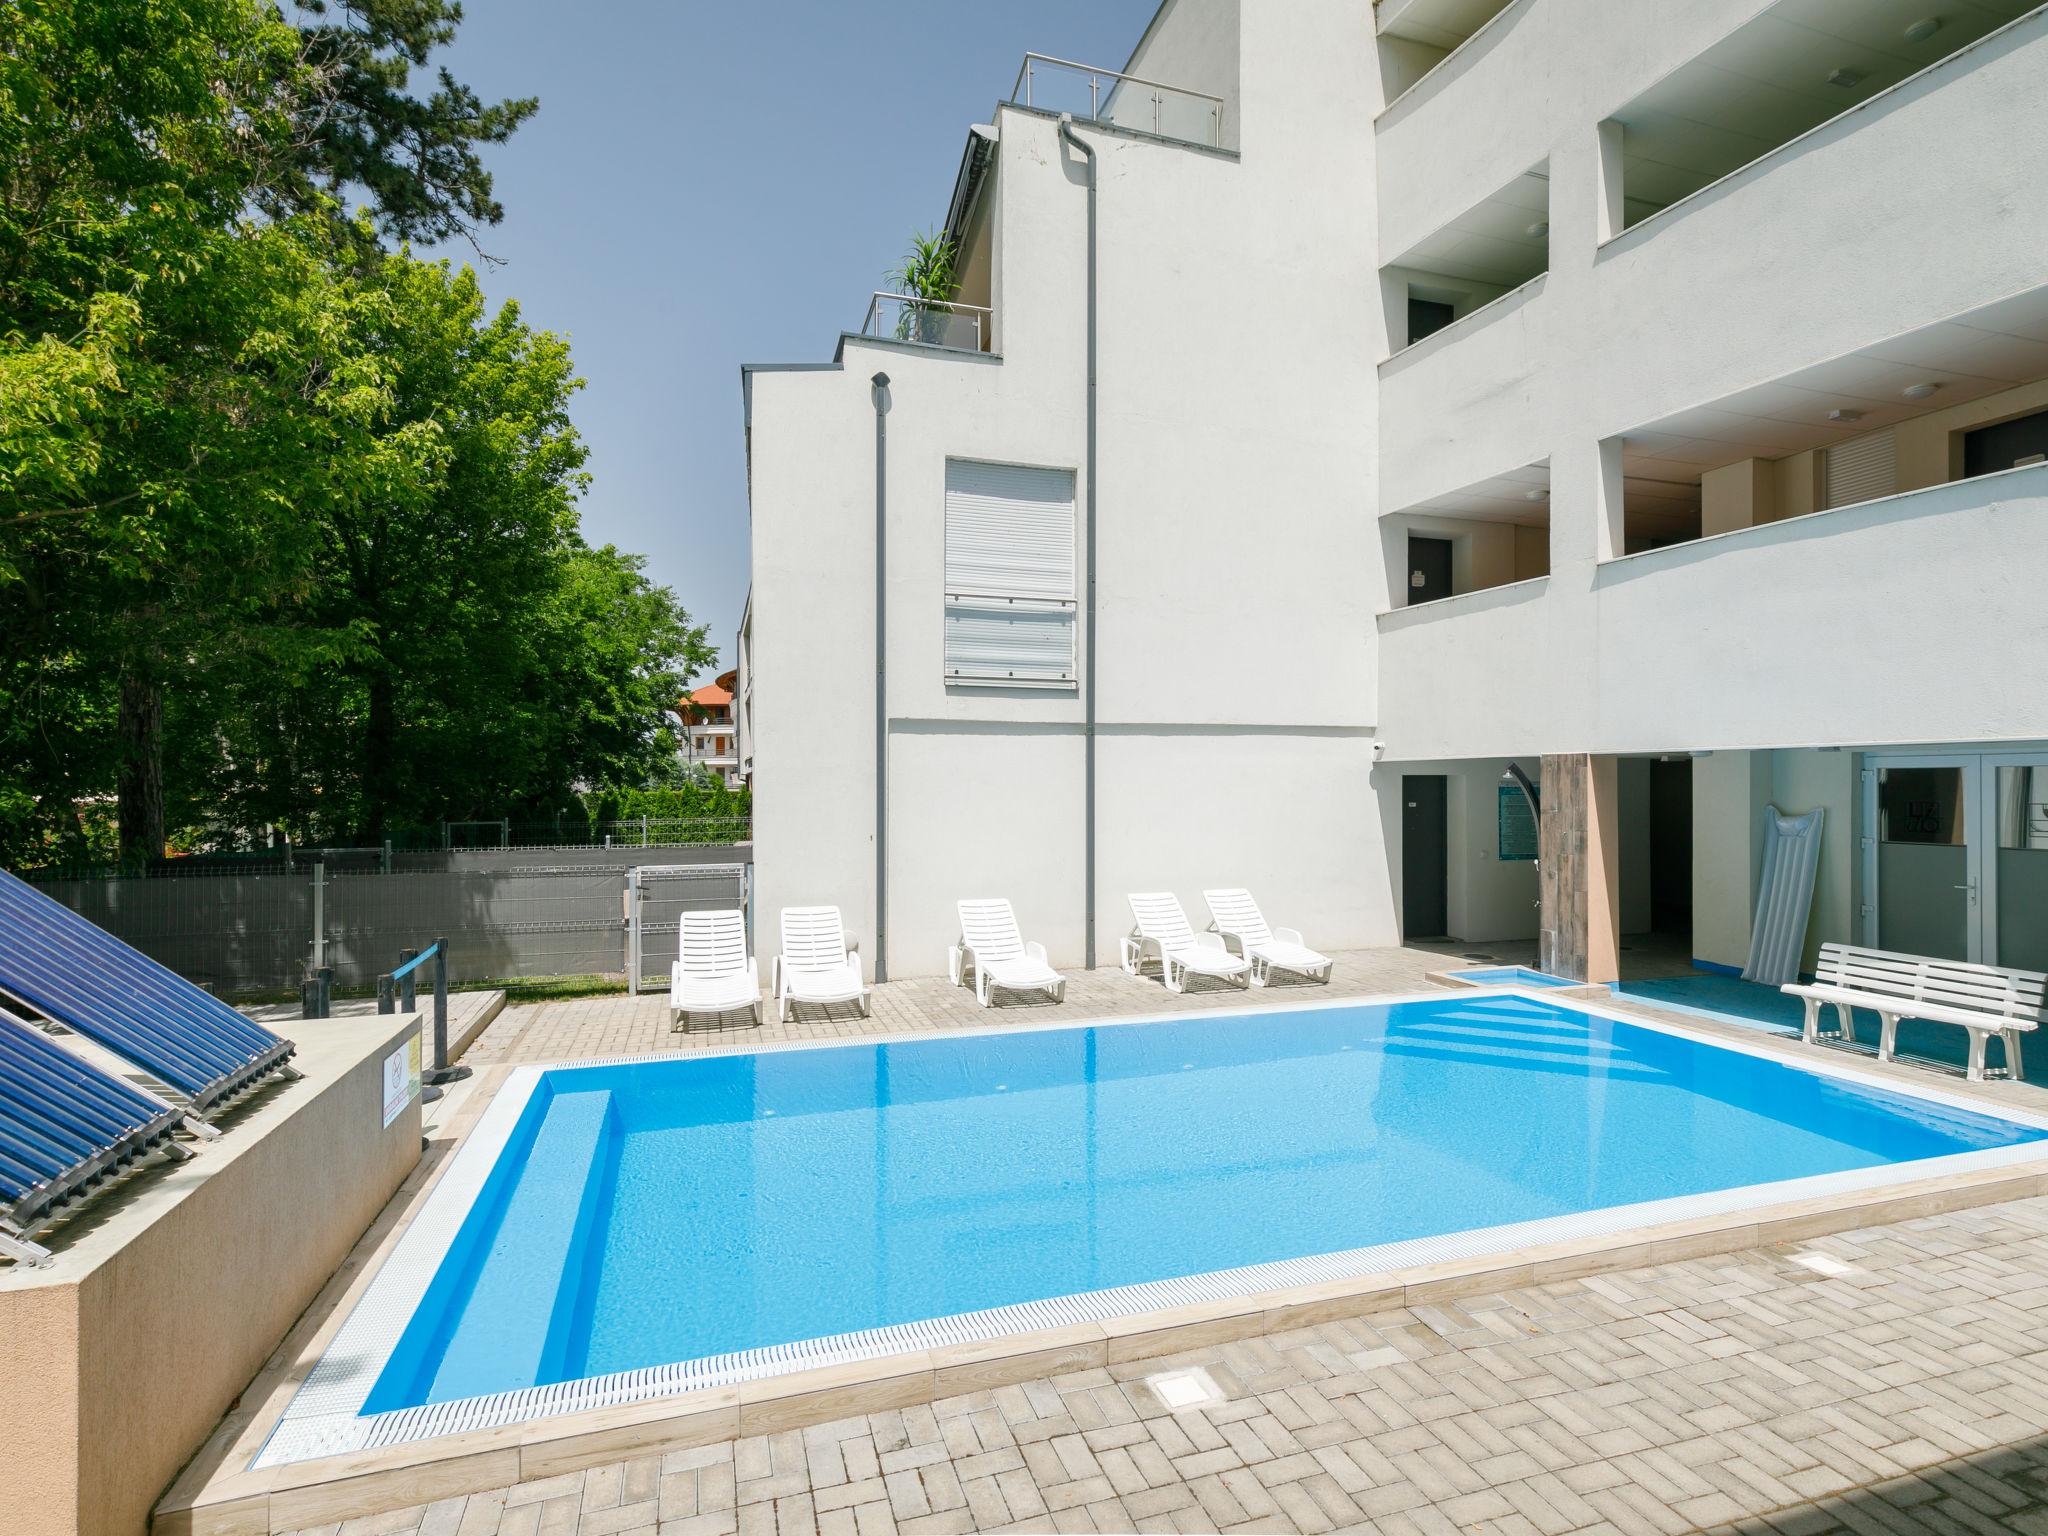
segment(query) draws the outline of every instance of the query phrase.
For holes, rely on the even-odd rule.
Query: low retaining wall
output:
[[[11,1536],[136,1536],[147,1529],[152,1504],[214,1429],[420,1158],[422,1117],[417,1095],[385,1124],[383,1062],[420,1028],[417,1015],[301,1021],[289,1026],[303,1080],[271,1087],[227,1117],[225,1134],[182,1164],[150,1168],[96,1202],[46,1239],[56,1258],[50,1268],[0,1267],[0,1441],[10,1460],[3,1525]]]

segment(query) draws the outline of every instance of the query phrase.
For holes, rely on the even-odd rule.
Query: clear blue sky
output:
[[[583,506],[586,537],[647,555],[651,576],[672,587],[730,664],[749,571],[739,370],[741,363],[827,360],[840,330],[854,328],[912,230],[942,221],[969,123],[988,120],[1028,49],[1118,69],[1150,19],[1157,0],[613,0],[565,7],[553,0],[470,0],[457,44],[437,58],[488,99],[538,95],[540,112],[488,159],[507,218],[481,242],[506,264],[479,272],[491,299],[517,298],[529,323],[568,334],[585,387],[573,406],[594,481]],[[466,245],[430,253],[467,257]]]

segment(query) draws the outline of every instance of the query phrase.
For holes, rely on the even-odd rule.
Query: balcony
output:
[[[1619,174],[1617,231],[1642,222],[1796,143],[1824,125],[1849,115],[1969,52],[1997,31],[2009,29],[2035,7],[2030,0],[1992,0],[1914,19],[1895,7],[1872,5],[1816,5],[1780,0],[1621,107],[1612,116],[1621,151],[1612,169]]]
[[[2041,624],[2037,581],[2048,518],[2048,467],[2035,463],[1665,547],[1598,566],[1590,592],[1528,581],[1379,615],[1380,729],[1395,756],[1411,759],[1490,756],[1532,749],[1608,752],[1982,739],[2031,739],[2040,729],[2022,680],[2048,670],[2048,629]]]
[[[874,292],[859,334],[864,337],[943,349],[978,353],[991,350],[993,311],[987,307],[927,299],[898,293]]]
[[[1018,74],[1009,104],[1046,112],[1071,114],[1077,121],[1090,121],[1167,140],[1211,148],[1224,148],[1224,101],[1222,97],[1029,52]]]

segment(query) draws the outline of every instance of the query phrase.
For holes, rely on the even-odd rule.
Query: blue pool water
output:
[[[1504,984],[1543,987],[1570,987],[1582,984],[1532,968],[1518,965],[1504,965],[1460,970],[1454,974],[1463,981],[1485,984]]]
[[[553,1070],[546,1074],[364,1408],[374,1413],[1086,1291],[1476,1228],[2043,1139],[2048,1132],[1850,1083],[1533,998],[1474,994],[1423,1001]]]

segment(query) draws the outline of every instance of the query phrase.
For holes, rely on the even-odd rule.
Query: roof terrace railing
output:
[[[984,350],[985,324],[993,312],[987,307],[935,300],[897,293],[877,292],[872,295],[860,335],[974,352]]]
[[[1101,122],[1171,140],[1213,147],[1222,147],[1224,100],[1217,96],[1035,53],[1026,53],[1010,99],[1010,104],[1073,114],[1074,118]]]

